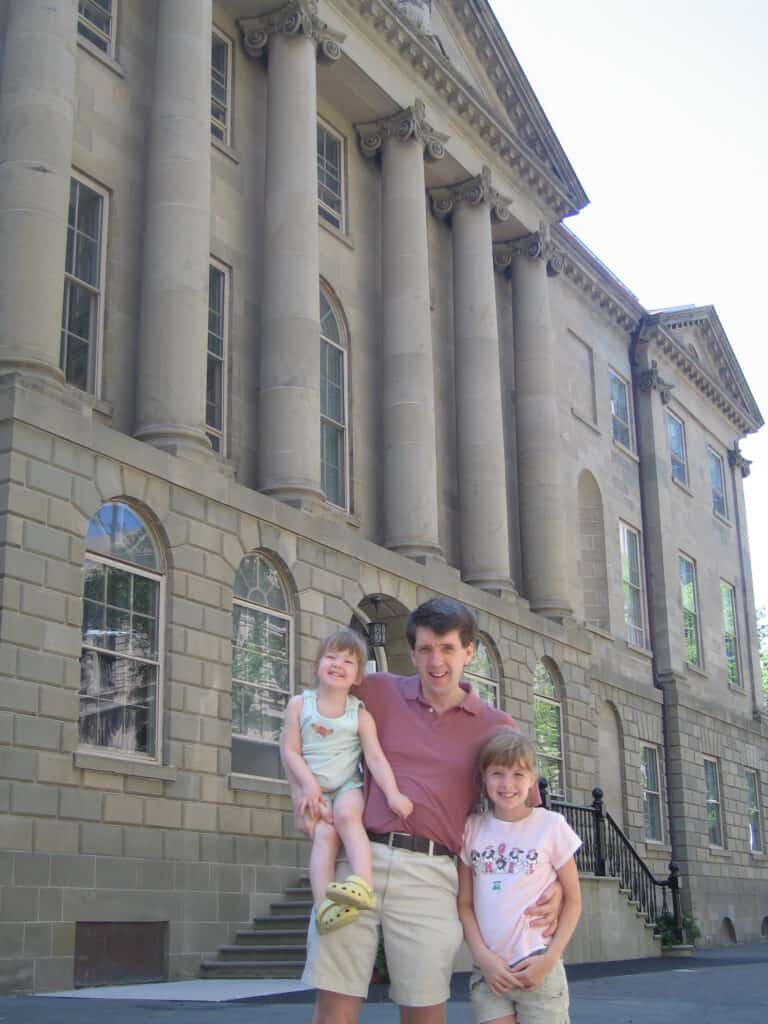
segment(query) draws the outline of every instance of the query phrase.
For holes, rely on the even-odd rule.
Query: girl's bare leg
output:
[[[351,873],[360,876],[370,885],[372,884],[372,875],[370,841],[364,828],[362,818],[364,802],[361,787],[345,791],[334,800],[333,810],[334,826],[344,847],[346,856],[352,869]]]
[[[335,828],[320,818],[315,824],[309,864],[309,872],[314,904],[316,909],[326,897],[326,889],[329,883],[334,880],[336,859],[340,848],[340,840]]]

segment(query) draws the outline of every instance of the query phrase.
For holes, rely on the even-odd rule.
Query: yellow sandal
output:
[[[326,890],[326,897],[334,903],[363,910],[374,910],[377,904],[376,897],[367,882],[358,875],[350,875],[342,882],[330,882]]]
[[[359,915],[357,908],[336,903],[326,898],[318,907],[315,918],[316,927],[319,934],[326,934],[341,928],[355,921]]]

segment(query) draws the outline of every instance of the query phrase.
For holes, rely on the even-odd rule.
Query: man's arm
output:
[[[412,801],[400,791],[392,768],[381,747],[374,719],[368,711],[361,707],[358,712],[358,732],[367,767],[384,794],[391,810],[402,818],[407,818],[413,811]]]

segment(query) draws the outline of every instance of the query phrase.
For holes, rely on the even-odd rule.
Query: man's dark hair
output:
[[[441,636],[458,629],[462,646],[466,647],[475,642],[477,634],[477,621],[474,613],[464,604],[448,598],[435,598],[423,603],[410,613],[406,622],[406,636],[411,649],[415,649],[416,631],[418,627],[428,628],[437,635]]]

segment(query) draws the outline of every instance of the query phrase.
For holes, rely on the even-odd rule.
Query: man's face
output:
[[[458,629],[442,634],[437,634],[427,627],[418,626],[416,631],[414,648],[411,652],[411,659],[419,675],[424,698],[435,703],[453,700],[463,694],[459,685],[465,667],[473,656],[473,645],[463,646]]]

